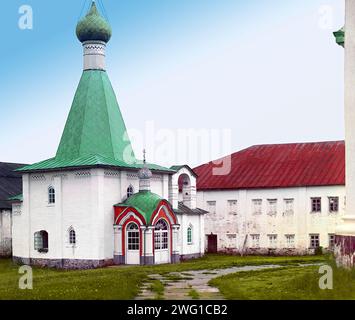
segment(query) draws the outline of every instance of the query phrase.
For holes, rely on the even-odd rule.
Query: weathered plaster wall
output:
[[[327,186],[323,187],[269,189],[217,191],[198,191],[197,205],[206,210],[210,210],[208,201],[216,201],[216,214],[210,213],[206,216],[205,229],[206,236],[212,233],[218,235],[218,251],[240,252],[244,248],[250,253],[269,253],[292,254],[307,253],[310,245],[309,234],[320,234],[320,245],[328,249],[329,239],[329,234],[335,234],[336,227],[340,222],[345,210],[345,188],[341,186]],[[311,213],[311,197],[322,197],[322,213]],[[339,213],[329,213],[328,197],[339,197]],[[294,199],[293,214],[285,213],[285,199]],[[251,235],[260,234],[260,249],[253,249]],[[262,199],[261,214],[254,213],[253,199]],[[287,248],[286,235],[295,235],[295,248]],[[277,200],[276,214],[270,214],[270,209],[268,203],[269,199]],[[237,211],[231,214],[228,204],[228,200],[237,200]],[[275,247],[270,251],[270,245],[268,235],[278,235]]]
[[[7,257],[11,256],[12,250],[12,233],[11,235],[12,218],[11,211],[9,210],[0,210],[0,257]]]

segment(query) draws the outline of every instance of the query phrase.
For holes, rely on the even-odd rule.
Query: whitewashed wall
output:
[[[23,179],[23,201],[22,208],[13,217],[13,253],[14,257],[49,259],[109,260],[113,258],[113,243],[114,204],[120,203],[126,199],[127,189],[131,184],[134,188],[135,192],[139,192],[139,181],[136,172],[98,169],[59,172],[40,174],[24,174]],[[151,184],[152,191],[167,199],[169,195],[169,175],[153,175]],[[40,253],[34,249],[34,233],[42,230],[48,231],[49,237],[49,253]],[[52,185],[56,192],[56,202],[53,206],[48,204],[48,189]],[[68,231],[71,226],[76,232],[77,242],[76,246],[69,245]]]
[[[198,191],[197,202],[198,207],[209,210],[208,201],[216,201],[216,214],[210,213],[206,216],[205,229],[206,236],[212,233],[218,235],[218,250],[223,251],[241,251],[246,240],[247,248],[252,247],[250,234],[260,234],[260,248],[269,248],[269,240],[268,235],[277,235],[277,249],[286,248],[286,234],[295,234],[295,249],[301,252],[308,249],[310,245],[309,234],[320,234],[320,246],[327,248],[329,241],[329,234],[334,234],[337,225],[341,222],[341,218],[344,214],[345,204],[345,186],[326,186],[324,187],[308,187],[273,189]],[[322,197],[322,213],[311,213],[311,197]],[[339,197],[339,213],[330,213],[328,209],[328,197]],[[284,199],[294,199],[294,214],[290,216],[285,215]],[[275,216],[268,215],[268,199],[277,199],[277,211]],[[262,209],[259,215],[254,215],[253,199],[262,199]],[[229,209],[228,200],[237,200],[237,212],[232,214]]]
[[[12,247],[11,242],[12,234],[11,236],[12,219],[11,210],[0,210],[0,257],[3,256],[9,256],[11,255]]]
[[[196,257],[204,254],[205,250],[205,242],[204,219],[204,215],[186,215],[188,214],[183,215],[179,214],[177,216],[179,225],[180,223],[179,243],[180,255],[187,258]],[[190,225],[192,228],[192,242],[190,245],[188,242],[187,231]]]

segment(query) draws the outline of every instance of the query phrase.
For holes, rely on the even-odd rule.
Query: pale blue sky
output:
[[[147,144],[151,161],[166,165],[185,162],[193,166],[254,144],[334,140],[344,138],[343,103],[343,50],[335,44],[332,33],[343,25],[344,7],[342,0],[248,0],[103,0],[114,34],[107,49],[108,72],[128,128],[141,133],[146,140],[134,139],[133,144],[136,154],[140,155],[143,144]],[[0,54],[1,61],[0,112],[1,120],[0,161],[33,163],[54,156],[82,70],[82,48],[75,36],[75,29],[84,1],[4,0],[0,14],[0,23],[3,30]],[[205,147],[205,152],[191,153],[179,139],[179,133],[203,130],[209,135],[213,128],[218,133],[225,129],[231,130],[231,148]],[[20,30],[18,26],[18,9],[23,4],[31,5],[34,13],[34,30]],[[146,133],[147,121],[154,121],[154,135]],[[161,136],[169,136],[172,140],[162,144]]]

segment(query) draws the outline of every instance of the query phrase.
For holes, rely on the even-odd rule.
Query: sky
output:
[[[115,91],[137,157],[142,159],[142,149],[146,147],[148,161],[163,165],[188,164],[192,167],[256,144],[288,143],[339,140],[344,139],[343,82],[343,49],[336,45],[332,33],[344,25],[344,4],[342,0],[138,0],[100,0],[97,6],[108,19],[113,29],[113,35],[107,47],[107,71]],[[76,24],[89,8],[90,0],[76,0],[48,1],[44,0],[3,0],[0,15],[2,34],[0,57],[0,115],[1,123],[0,146],[0,162],[33,163],[53,157],[56,152],[70,107],[82,72],[82,47],[75,35]],[[29,5],[33,12],[33,28],[24,30],[19,27],[21,5]]]

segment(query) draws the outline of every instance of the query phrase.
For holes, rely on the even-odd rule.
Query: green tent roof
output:
[[[130,197],[124,202],[115,206],[120,207],[132,207],[136,209],[140,214],[142,214],[145,219],[147,224],[149,224],[152,216],[157,207],[159,203],[159,202],[163,200],[160,196],[149,191],[142,191],[140,192],[135,194]]]
[[[88,70],[83,72],[71,109],[57,152],[56,159],[61,160],[72,160],[80,157],[97,154],[107,157],[122,161],[126,158],[126,162],[134,162],[135,158],[127,132],[126,127],[117,102],[116,97],[106,72],[101,70]]]
[[[141,168],[143,162],[136,159],[129,139],[124,121],[118,105],[116,97],[106,72],[101,70],[88,70],[83,72],[67,121],[57,152],[56,157],[21,168],[17,171],[33,171],[50,170],[74,167],[91,166],[110,166],[137,169]],[[150,164],[149,169],[173,173],[173,170],[156,165]]]

